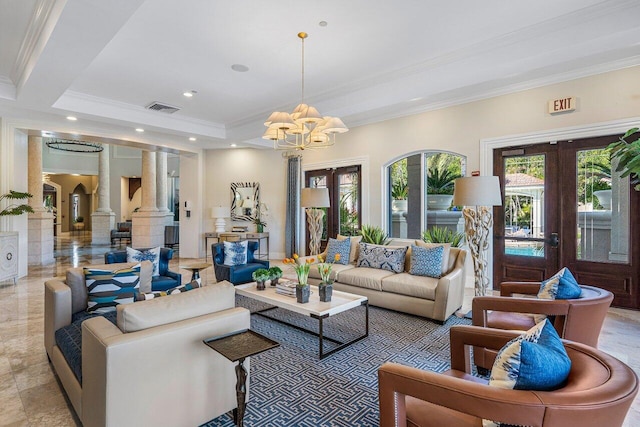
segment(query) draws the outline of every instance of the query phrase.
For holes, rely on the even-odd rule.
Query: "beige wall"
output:
[[[92,193],[97,185],[97,176],[75,176],[67,174],[50,175],[50,181],[55,183],[61,186],[61,193],[57,195],[61,200],[61,208],[59,214],[59,222],[62,226],[62,232],[70,231],[70,195],[79,184],[84,185],[86,192],[83,201],[80,205],[80,215],[84,217],[85,227],[86,230],[91,230],[91,203]]]

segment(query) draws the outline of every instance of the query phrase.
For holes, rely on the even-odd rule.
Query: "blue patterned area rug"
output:
[[[255,314],[251,318],[251,329],[279,342],[281,347],[251,357],[250,384],[250,398],[245,416],[245,427],[285,426],[290,427],[366,427],[379,425],[377,370],[384,362],[391,361],[432,371],[440,372],[449,368],[449,330],[452,325],[471,324],[470,320],[453,316],[443,325],[418,317],[370,306],[369,336],[362,340],[322,360],[318,360],[318,337]],[[363,334],[365,307],[360,307],[329,318],[323,327],[327,336],[342,340],[353,338]],[[317,320],[276,308],[269,315],[317,331]],[[231,415],[225,414],[205,424],[206,427],[234,427]],[[238,295],[237,305],[249,308],[253,312],[264,307],[262,304]]]

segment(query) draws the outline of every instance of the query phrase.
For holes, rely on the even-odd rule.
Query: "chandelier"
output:
[[[317,109],[304,103],[304,41],[308,34],[301,31],[298,35],[302,43],[302,101],[291,113],[283,112],[273,112],[264,124],[268,128],[261,138],[273,141],[275,150],[299,150],[325,148],[334,145],[336,133],[345,133],[349,130],[339,117],[321,116]]]
[[[53,138],[46,138],[45,141],[46,146],[52,149],[63,151],[79,153],[97,153],[103,151],[104,148],[102,144],[76,140],[72,140]]]

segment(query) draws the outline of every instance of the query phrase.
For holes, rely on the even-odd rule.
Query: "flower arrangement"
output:
[[[285,258],[283,262],[286,264],[291,265],[296,273],[298,280],[298,286],[302,287],[307,285],[308,281],[308,277],[311,264],[316,260],[313,258],[306,259],[304,263],[298,263],[299,257],[297,254],[294,254],[292,258]]]
[[[259,203],[256,208],[256,214],[254,218],[253,217],[253,222],[261,232],[267,224],[264,220],[264,218],[268,217],[268,206],[264,203]]]
[[[326,284],[330,284],[330,278],[332,267],[335,262],[339,261],[341,257],[339,253],[338,253],[334,255],[333,261],[329,262],[320,255],[319,254],[318,258],[320,262],[318,265],[318,270],[321,276],[322,280],[321,285]]]

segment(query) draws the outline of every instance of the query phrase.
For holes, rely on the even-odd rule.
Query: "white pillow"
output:
[[[146,260],[150,261],[153,265],[153,269],[152,276],[159,276],[159,260],[161,248],[159,245],[158,247],[142,251],[128,247],[126,248],[127,254],[127,262],[141,262]]]
[[[248,241],[244,241],[230,242],[224,241],[224,264],[230,266],[246,264],[247,262],[247,255]]]

